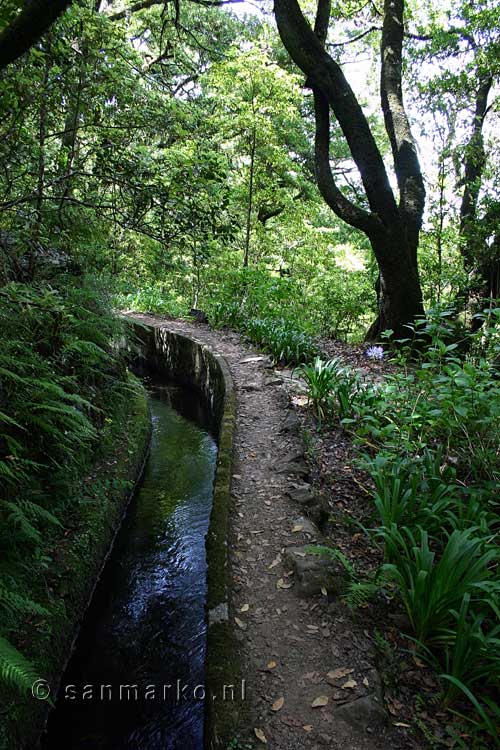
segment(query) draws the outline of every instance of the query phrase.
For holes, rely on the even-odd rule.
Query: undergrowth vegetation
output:
[[[290,364],[305,363],[317,354],[318,348],[315,337],[290,317],[280,317],[272,314],[272,310],[268,310],[264,318],[255,314],[254,308],[248,303],[219,303],[215,304],[210,313],[210,321],[215,328],[229,327],[242,333],[252,343],[259,346],[264,352],[269,353],[275,363]]]
[[[0,481],[0,680],[24,691],[33,683],[35,670],[13,643],[20,618],[47,617],[49,612],[30,598],[25,589],[26,578],[43,575],[52,561],[49,551],[54,531],[75,512],[75,488],[103,445],[102,438],[115,413],[133,388],[129,383],[125,361],[117,346],[124,327],[110,312],[105,297],[90,280],[62,277],[58,280],[37,285],[12,282],[0,288]]]
[[[200,301],[211,325],[215,328],[228,328],[239,331],[252,343],[271,355],[274,361],[286,364],[307,363],[319,353],[317,338],[326,335],[360,335],[363,327],[359,325],[363,317],[360,292],[367,292],[369,277],[366,273],[359,287],[355,284],[349,289],[349,302],[340,285],[328,288],[329,299],[323,303],[323,296],[327,293],[317,284],[309,290],[299,279],[270,274],[265,268],[224,270]],[[118,283],[115,295],[117,307],[167,315],[187,317],[190,309],[187,292],[180,293],[166,285],[162,286],[147,284],[139,290],[128,293],[124,292]]]
[[[325,362],[319,358],[298,368],[318,421],[337,420],[353,437],[360,451],[359,464],[370,477],[373,502],[373,523],[364,530],[380,549],[384,560],[364,590],[370,595],[374,587],[402,603],[408,618],[408,633],[421,659],[427,661],[441,678],[444,706],[456,706],[458,698],[469,701],[474,709],[468,719],[478,733],[489,732],[490,740],[500,746],[497,728],[500,718],[498,699],[500,667],[500,588],[499,501],[496,493],[500,476],[499,450],[500,440],[500,341],[498,333],[499,309],[494,309],[479,333],[463,333],[459,339],[449,311],[439,312],[416,324],[393,358],[399,366],[379,383],[364,381],[358,373],[336,360]]]

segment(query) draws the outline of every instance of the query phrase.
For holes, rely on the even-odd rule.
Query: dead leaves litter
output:
[[[353,679],[349,679],[348,681],[344,683],[341,687],[343,689],[353,689],[357,686],[357,682]]]

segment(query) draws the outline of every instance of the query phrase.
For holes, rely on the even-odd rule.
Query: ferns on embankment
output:
[[[0,289],[0,684],[26,692],[36,676],[36,669],[24,655],[18,641],[17,625],[23,621],[36,621],[36,627],[50,629],[50,614],[47,609],[31,599],[27,581],[44,580],[45,572],[50,566],[54,535],[64,533],[61,527],[76,513],[75,488],[102,447],[103,437],[127,393],[127,368],[116,342],[124,327],[110,312],[105,298],[89,281],[61,276],[56,284],[36,286],[12,282]]]

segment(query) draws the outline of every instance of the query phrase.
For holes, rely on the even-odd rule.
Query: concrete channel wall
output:
[[[197,390],[200,394],[217,428],[218,453],[214,485],[212,513],[206,541],[207,563],[207,641],[205,691],[205,749],[225,748],[238,731],[244,707],[245,696],[236,640],[229,622],[229,581],[228,560],[230,493],[232,469],[233,438],[235,425],[236,403],[233,382],[227,363],[222,356],[214,353],[205,345],[193,339],[168,329],[168,324],[153,327],[134,320],[138,352],[146,368],[161,376]]]

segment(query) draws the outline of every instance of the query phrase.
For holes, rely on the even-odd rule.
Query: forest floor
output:
[[[379,559],[356,522],[365,521],[371,511],[362,474],[355,464],[355,448],[341,427],[318,431],[293,372],[273,368],[268,357],[248,346],[236,332],[214,331],[205,325],[140,314],[142,321],[155,325],[165,323],[169,329],[192,336],[226,358],[234,380],[237,397],[237,418],[233,465],[230,558],[232,587],[230,614],[240,646],[252,724],[234,741],[233,748],[268,746],[274,750],[311,750],[326,747],[336,750],[417,750],[430,745],[415,738],[416,693],[435,695],[437,687],[430,672],[411,653],[409,641],[400,640],[405,617],[387,600],[352,611],[337,595],[346,578],[344,568],[308,552],[307,544],[325,544],[339,548],[361,574],[373,569]],[[384,363],[368,361],[361,349],[331,342],[329,356],[337,355],[375,379],[383,376]],[[422,711],[422,723],[432,722],[432,735],[444,722]]]

